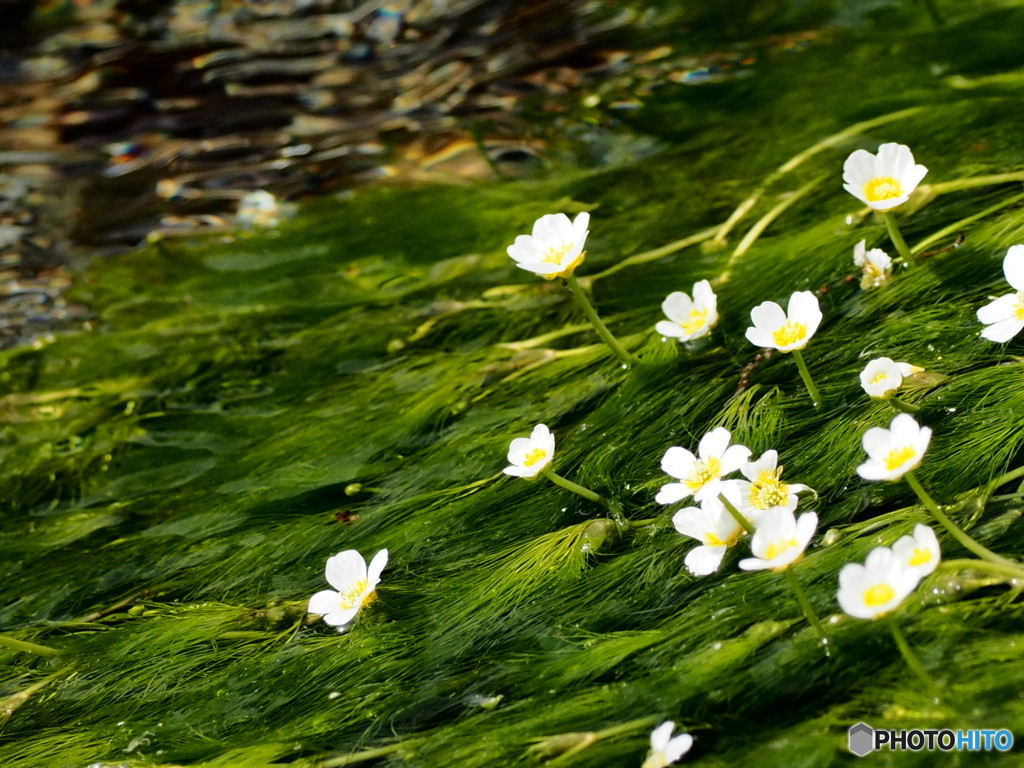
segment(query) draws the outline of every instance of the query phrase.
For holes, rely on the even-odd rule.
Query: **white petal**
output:
[[[693,302],[688,295],[682,292],[677,291],[669,294],[663,302],[661,306],[664,313],[668,318],[678,324],[688,321],[693,307]]]
[[[338,610],[323,616],[323,620],[328,624],[332,626],[341,627],[345,626],[353,620],[357,614],[361,605],[361,603],[350,609],[344,610]]]
[[[340,594],[332,590],[323,590],[313,595],[310,599],[307,609],[308,612],[313,614],[326,615],[339,609],[340,603]]]
[[[687,555],[684,562],[689,571],[695,576],[702,576],[711,574],[719,568],[727,550],[725,546],[699,546],[690,551]]]
[[[682,338],[688,336],[678,323],[663,320],[656,323],[655,330],[660,334],[667,337]]]
[[[651,732],[650,740],[652,750],[664,752],[671,739],[671,735],[674,725],[674,721],[665,721]]]
[[[1006,279],[1013,288],[1019,291],[1024,290],[1024,244],[1019,244],[1010,247],[1005,256],[1003,262],[1003,269]]]
[[[690,490],[685,484],[679,483],[668,483],[660,489],[655,498],[656,503],[664,505],[671,504],[682,500],[692,495]]]
[[[813,336],[821,322],[822,316],[818,300],[814,293],[807,291],[802,291],[793,293],[790,298],[788,306],[788,313],[789,319],[805,324],[807,328],[806,338]]]
[[[843,182],[859,190],[875,176],[875,156],[866,150],[860,149],[853,152],[844,163],[843,174]],[[858,196],[852,189],[847,189]]]
[[[673,446],[668,449],[661,462],[661,469],[667,474],[678,479],[683,479],[688,477],[693,473],[695,468],[696,458],[691,452],[683,448],[677,446]]]
[[[700,441],[698,448],[698,455],[705,461],[712,457],[721,458],[725,453],[731,438],[731,433],[726,429],[722,427],[718,427],[703,436]]]
[[[370,563],[367,569],[367,579],[369,586],[371,592],[379,582],[381,573],[386,566],[388,561],[389,554],[387,549],[382,549],[375,554]]]
[[[745,334],[746,338],[756,347],[763,348],[775,347],[775,342],[773,334],[767,330],[755,327],[747,327]]]
[[[1016,315],[1015,311],[1018,300],[1017,294],[1006,294],[985,305],[977,310],[976,315],[979,321],[985,324],[991,324],[1010,319],[1014,319]]]
[[[750,449],[745,446],[739,445],[732,445],[722,455],[721,461],[722,469],[722,474],[725,475],[740,469],[749,459],[750,455]]]
[[[693,742],[693,737],[689,734],[684,733],[675,737],[671,740],[663,751],[669,761],[674,762],[678,760],[691,749]]]
[[[758,570],[767,570],[775,567],[775,563],[770,561],[754,557],[756,558],[745,558],[739,561],[738,566],[743,570],[751,571]]]
[[[674,514],[672,519],[675,529],[681,534],[698,540],[703,541],[706,528],[706,519],[702,513],[702,509],[698,507],[688,507],[678,511]]]
[[[1024,326],[1024,321],[1013,319],[1007,319],[989,326],[982,331],[981,336],[989,340],[998,343],[1004,343],[1010,340],[1019,333]]]
[[[751,311],[751,319],[756,328],[766,330],[770,333],[786,324],[787,320],[786,315],[781,306],[774,302],[766,301],[754,307]]]
[[[572,223],[564,213],[544,215],[536,220],[532,232],[533,237],[541,241],[545,248],[573,241],[574,234]]]
[[[326,579],[331,586],[340,591],[345,591],[357,582],[365,580],[367,573],[365,560],[357,550],[347,550],[328,559],[326,566]]]

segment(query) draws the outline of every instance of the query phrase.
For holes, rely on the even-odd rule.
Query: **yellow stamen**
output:
[[[895,596],[895,591],[889,584],[878,584],[865,591],[864,596],[864,602],[866,606],[873,608],[881,606],[891,601]]]
[[[915,457],[916,453],[915,449],[911,446],[907,446],[890,451],[884,462],[887,470],[892,471],[900,467]]]
[[[523,460],[523,465],[527,467],[531,467],[544,460],[548,456],[547,451],[541,448],[536,448],[526,454]]]
[[[1024,291],[1018,292],[1016,301],[1014,305],[1014,315],[1016,320],[1024,321]]]
[[[721,546],[730,547],[736,544],[743,532],[743,529],[738,529],[733,535],[726,539],[722,539],[712,532],[705,532],[705,542],[707,546]]]
[[[708,483],[720,477],[721,473],[721,461],[716,457],[712,457],[705,461],[697,460],[695,471],[691,479],[684,481],[687,486],[693,491],[698,491]]]
[[[363,604],[358,599],[368,585],[368,581],[364,578],[353,583],[348,589],[343,592],[339,592],[339,601],[340,605],[343,610],[349,610]],[[364,602],[369,602],[371,595],[367,598]]]
[[[890,177],[876,177],[868,182],[864,187],[864,197],[869,202],[876,202],[898,198],[903,194],[901,183],[897,179]]]
[[[701,310],[697,309],[692,309],[688,320],[680,324],[681,328],[688,334],[692,334],[704,327],[706,324],[709,310],[705,309]]]
[[[751,505],[763,511],[775,506],[784,506],[788,500],[788,485],[780,481],[781,467],[774,470],[762,470],[755,482],[751,483],[749,497]]]
[[[782,555],[790,549],[798,546],[797,539],[790,539],[788,540],[774,541],[770,543],[766,551],[765,556],[765,560],[773,560]]]
[[[872,379],[871,384],[877,384],[883,381],[888,377],[888,373],[883,372],[878,374]]]
[[[917,566],[926,564],[931,562],[933,556],[931,551],[927,549],[915,548],[912,555],[909,560],[909,564],[912,566]]]
[[[804,339],[807,334],[807,325],[790,320],[783,326],[773,332],[773,337],[775,342],[778,347],[788,346]]]

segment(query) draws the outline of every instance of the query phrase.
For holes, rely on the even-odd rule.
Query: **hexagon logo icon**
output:
[[[858,757],[862,757],[874,750],[874,729],[865,723],[860,722],[849,728],[848,734],[849,742],[849,750]]]

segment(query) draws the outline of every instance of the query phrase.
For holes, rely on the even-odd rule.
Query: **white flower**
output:
[[[678,338],[684,342],[698,339],[708,334],[718,320],[716,296],[707,280],[701,280],[693,286],[693,300],[684,292],[673,292],[662,302],[662,310],[670,321],[659,321],[656,325],[656,331],[665,336]]]
[[[1003,271],[1008,282],[1017,292],[1004,295],[977,310],[977,319],[987,326],[981,334],[984,338],[999,343],[1008,341],[1020,332],[1024,325],[1024,244],[1011,246],[1003,260]]]
[[[320,591],[311,597],[307,612],[321,615],[327,624],[339,627],[339,632],[344,631],[346,625],[353,620],[362,606],[374,599],[376,587],[380,580],[380,575],[388,560],[388,551],[384,549],[377,552],[368,566],[357,550],[344,551],[328,559],[326,566],[326,580],[335,590]]]
[[[851,563],[844,566],[839,575],[838,601],[844,612],[856,618],[870,619],[877,618],[895,609],[917,586],[919,580],[918,573],[888,548],[880,547],[870,552],[864,565]]]
[[[294,204],[284,204],[273,194],[264,190],[258,190],[246,194],[240,199],[236,215],[240,224],[245,227],[273,227],[278,225],[282,219],[292,214],[295,208]]]
[[[751,540],[751,550],[755,557],[741,560],[738,567],[745,570],[783,570],[801,557],[815,531],[817,523],[817,516],[815,512],[804,513],[797,520],[792,510],[782,507],[775,507],[763,513],[757,528]]]
[[[868,455],[868,461],[860,465],[856,470],[862,478],[869,480],[897,480],[920,465],[930,440],[931,428],[922,427],[908,414],[899,414],[892,421],[889,429],[874,427],[866,431],[862,440],[864,449]]]
[[[583,249],[588,232],[589,214],[583,211],[571,222],[564,213],[543,215],[535,223],[531,235],[519,235],[507,250],[508,255],[516,261],[518,267],[535,273],[548,279],[570,276],[583,260],[585,253]]]
[[[539,424],[533,430],[529,438],[516,438],[511,441],[507,457],[510,465],[503,470],[505,474],[526,478],[536,477],[552,460],[555,446],[554,437],[545,424]]]
[[[730,446],[731,433],[720,426],[704,436],[699,443],[697,456],[682,447],[671,447],[662,458],[661,467],[664,472],[682,482],[663,485],[656,497],[657,504],[670,504],[692,496],[699,502],[708,497],[715,497],[720,492],[722,477],[740,468],[749,457],[750,449],[740,445]]]
[[[687,554],[684,562],[690,572],[696,576],[703,576],[712,573],[718,569],[729,547],[734,546],[744,533],[744,529],[727,510],[717,497],[707,497],[701,503],[701,507],[688,507],[677,512],[673,517],[673,524],[678,532],[702,542],[702,546],[696,547]],[[738,506],[739,489],[733,484],[725,482],[720,489],[734,505]]]
[[[803,349],[818,328],[822,318],[818,300],[812,292],[802,291],[791,295],[788,305],[788,313],[783,311],[780,305],[772,301],[763,302],[751,310],[751,319],[754,325],[746,329],[746,338],[754,345],[760,347],[770,347],[786,352]]]
[[[691,749],[693,742],[693,737],[685,732],[672,738],[673,721],[666,721],[652,731],[650,738],[651,750],[641,768],[663,768],[677,761]]]
[[[885,252],[878,248],[866,250],[866,240],[861,240],[855,245],[853,258],[855,266],[860,267],[862,272],[860,287],[865,290],[883,285],[891,279],[892,259]]]
[[[922,524],[917,524],[912,535],[903,536],[892,547],[895,556],[906,566],[915,571],[919,579],[932,573],[937,567],[941,557],[940,548],[936,535],[932,529]]]
[[[860,375],[860,381],[864,390],[870,397],[882,399],[887,398],[897,391],[902,384],[904,379],[914,373],[922,371],[922,368],[903,362],[894,362],[891,358],[883,357],[870,361]]]
[[[798,502],[797,493],[812,490],[804,484],[788,484],[781,481],[782,467],[777,465],[778,455],[776,450],[768,450],[757,461],[745,463],[741,468],[741,473],[748,479],[735,481],[740,490],[740,510],[756,527],[763,512],[774,507],[783,507],[791,511],[796,509]]]
[[[911,150],[907,146],[895,143],[887,143],[880,146],[876,156],[864,150],[856,150],[846,160],[843,171],[844,189],[875,210],[884,211],[894,208],[905,202],[927,173],[927,168],[915,163]]]

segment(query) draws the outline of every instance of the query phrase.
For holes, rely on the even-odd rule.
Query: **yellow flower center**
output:
[[[730,547],[736,544],[742,533],[742,529],[739,529],[731,536],[726,539],[722,539],[712,532],[705,532],[705,541],[707,546],[721,546]]]
[[[864,187],[864,196],[868,202],[876,202],[893,199],[899,197],[903,194],[901,185],[898,179],[890,177],[876,177],[868,182]]]
[[[773,337],[775,342],[778,347],[788,346],[804,339],[807,333],[807,325],[790,320],[783,326],[773,332]]]
[[[692,309],[688,320],[680,324],[681,328],[688,334],[692,334],[704,327],[707,321],[709,310],[705,309]]]
[[[920,548],[915,548],[912,555],[909,560],[909,564],[912,566],[919,566],[931,562],[933,556],[931,550]]]
[[[906,446],[891,451],[885,459],[884,463],[887,470],[892,471],[900,467],[915,457],[916,453],[915,449],[911,446]]]
[[[878,384],[888,378],[888,373],[882,372],[875,375],[875,377],[871,380],[871,384]]]
[[[1024,291],[1022,291],[1017,293],[1016,301],[1014,305],[1014,315],[1017,320],[1024,321]]]
[[[895,596],[895,591],[889,584],[878,584],[865,591],[864,596],[864,602],[866,606],[873,608],[881,606],[892,600]]]
[[[368,585],[368,581],[364,578],[355,582],[346,590],[339,593],[339,602],[343,610],[350,610],[360,605],[359,598]]]
[[[574,244],[570,242],[559,246],[549,247],[545,252],[541,260],[545,263],[561,265],[562,261],[567,253],[571,250]]]
[[[523,461],[523,465],[526,467],[532,467],[543,460],[548,456],[547,451],[542,448],[535,448],[526,454]]]
[[[686,485],[693,491],[699,490],[705,485],[713,480],[717,479],[721,474],[721,461],[716,457],[712,457],[705,461],[697,460],[694,475],[690,479],[685,481]]]
[[[762,510],[766,510],[772,507],[785,505],[788,499],[788,486],[780,480],[782,467],[775,470],[763,470],[756,481],[751,484],[749,497],[751,505]]]
[[[788,540],[780,540],[771,542],[766,550],[765,557],[766,560],[774,560],[782,555],[790,549],[798,546],[797,539],[790,539]]]

